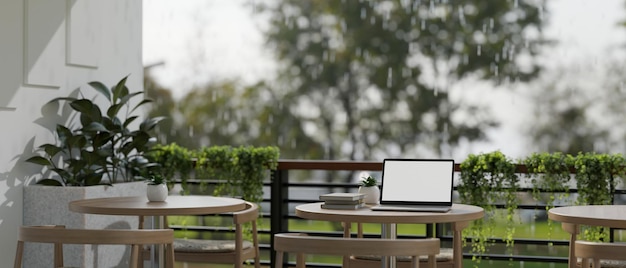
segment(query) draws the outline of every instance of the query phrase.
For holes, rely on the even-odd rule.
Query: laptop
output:
[[[430,212],[446,212],[451,209],[452,203],[454,164],[454,159],[385,159],[383,163],[383,169],[381,183],[380,205],[374,206],[370,209],[378,211],[407,211]]]

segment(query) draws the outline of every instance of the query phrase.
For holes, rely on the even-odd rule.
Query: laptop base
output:
[[[405,206],[401,205],[379,205],[371,207],[371,210],[376,211],[396,211],[419,212],[438,212],[443,213],[447,212],[451,210],[451,206],[423,206],[409,205]]]

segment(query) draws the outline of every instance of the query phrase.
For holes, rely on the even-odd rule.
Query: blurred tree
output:
[[[319,146],[313,145],[295,119],[290,113],[285,112],[282,97],[269,94],[271,93],[263,82],[248,86],[242,86],[235,80],[213,83],[199,88],[195,88],[180,101],[180,110],[191,128],[190,133],[200,141],[199,146],[218,145],[227,145],[238,146],[242,145],[263,146],[279,146],[283,158],[303,156],[319,157],[320,153],[316,151]]]
[[[626,119],[623,115],[626,111],[626,84],[625,80],[626,66],[623,60],[623,53],[614,50],[626,48],[622,46],[604,51],[605,55],[600,55],[591,59],[571,63],[543,73],[535,85],[529,87],[537,89],[530,95],[530,102],[535,105],[533,118],[525,127],[525,132],[530,141],[528,147],[537,151],[562,152],[575,155],[581,152],[612,153],[624,153],[626,146],[623,142],[626,138]],[[626,31],[626,18],[617,23]],[[623,5],[626,9],[626,0]]]
[[[626,111],[626,88],[623,81],[624,73],[624,67],[623,62],[606,62],[590,70],[577,68],[578,64],[563,66],[553,72],[547,72],[543,74],[530,98],[534,113],[530,122],[525,125],[525,131],[529,140],[529,148],[540,151],[569,153],[575,155],[581,152],[614,153],[621,153],[625,150],[623,140],[626,139],[626,120],[623,116]],[[581,63],[580,66],[592,66],[592,63]]]
[[[178,104],[171,94],[171,90],[164,87],[157,83],[151,74],[148,67],[144,68],[144,89],[148,98],[154,100],[154,104],[148,112],[149,117],[160,116],[165,116],[166,118],[155,129],[159,143],[165,144],[174,142],[182,146],[185,146],[191,148],[195,145],[191,139],[189,139],[188,128],[178,109]]]
[[[287,106],[280,115],[293,117],[305,134],[324,147],[324,159],[377,159],[389,156],[420,156],[427,150],[436,155],[451,155],[450,149],[463,140],[472,141],[484,139],[486,129],[497,125],[485,110],[451,98],[450,86],[465,78],[489,79],[495,83],[526,81],[536,76],[539,69],[534,60],[539,45],[546,43],[540,34],[545,18],[544,2],[518,0],[496,1],[471,0],[467,1],[411,1],[405,0],[371,1],[367,0],[343,1],[281,0],[275,3],[255,6],[270,18],[270,26],[266,32],[269,46],[275,51],[280,64],[279,84],[271,89],[282,94],[280,103]],[[283,133],[277,131],[280,140]]]
[[[171,96],[171,91],[160,86],[147,70],[144,74],[144,86],[148,97],[154,100],[156,104],[149,112],[149,116],[167,116],[168,120],[161,123],[158,129],[158,138],[161,143],[175,143],[188,148],[198,148],[202,146],[222,145],[239,146],[276,146],[280,148],[282,158],[298,158],[304,156],[320,159],[323,153],[319,150],[320,146],[307,137],[295,118],[285,110],[286,106],[281,104],[281,96],[273,96],[263,82],[248,86],[243,86],[235,80],[223,81],[210,83],[193,89],[180,100],[176,100]],[[277,141],[277,133],[282,133]]]
[[[534,122],[527,129],[533,147],[542,152],[560,152],[575,155],[579,152],[594,152],[594,143],[599,140],[605,140],[607,136],[606,131],[598,128],[593,121],[589,120],[588,116],[585,112],[590,105],[589,100],[583,100],[579,92],[584,89],[576,88],[569,88],[566,92],[559,90],[554,84],[543,88],[541,94],[536,96],[536,100],[534,112]]]

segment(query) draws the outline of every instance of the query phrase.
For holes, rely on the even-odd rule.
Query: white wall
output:
[[[114,0],[101,1],[85,0],[1,0],[0,5],[0,261],[0,267],[10,267],[14,257],[17,229],[22,223],[22,187],[33,175],[38,167],[22,161],[31,156],[36,147],[44,143],[53,142],[54,134],[45,127],[53,128],[56,123],[49,115],[44,121],[41,108],[44,103],[58,96],[67,96],[70,92],[96,79],[110,86],[126,75],[130,75],[127,84],[131,90],[143,90],[143,74],[141,54],[142,1]]]

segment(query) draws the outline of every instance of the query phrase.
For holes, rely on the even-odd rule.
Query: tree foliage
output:
[[[175,143],[186,148],[197,148],[222,145],[233,146],[280,146],[281,157],[288,158],[295,158],[306,156],[319,159],[323,153],[318,145],[307,137],[297,120],[285,109],[289,106],[282,104],[281,96],[272,95],[272,93],[263,82],[246,86],[237,80],[219,81],[200,86],[193,89],[179,100],[175,100],[167,89],[161,87],[147,71],[144,80],[147,94],[151,98],[156,100],[157,104],[150,112],[150,116],[161,116],[166,115],[172,120],[167,120],[160,125],[158,132],[160,141],[164,144]]]
[[[452,155],[451,149],[462,142],[486,139],[485,130],[497,125],[488,110],[471,104],[455,96],[452,86],[465,79],[484,79],[497,84],[533,79],[540,68],[533,62],[539,46],[545,43],[540,34],[545,19],[543,2],[517,0],[492,2],[486,1],[337,1],[281,0],[265,5],[255,3],[255,10],[270,21],[265,35],[269,49],[274,52],[279,65],[276,81],[270,79],[251,85],[244,85],[236,78],[197,87],[175,104],[166,101],[163,112],[174,113],[173,119],[162,133],[170,138],[161,141],[175,142],[190,148],[211,145],[228,145],[279,146],[283,158],[324,159],[378,159],[389,156]]]
[[[426,148],[440,156],[443,149],[453,147],[463,140],[473,141],[485,138],[485,129],[497,125],[483,109],[452,98],[451,85],[469,76],[501,83],[509,81],[526,81],[534,77],[539,69],[532,61],[539,45],[545,43],[541,38],[543,7],[524,1],[338,1],[283,0],[260,8],[270,17],[271,25],[267,33],[268,43],[275,52],[281,64],[279,78],[281,82],[274,90],[284,93],[283,103],[290,105],[289,110],[305,128],[316,129],[307,134],[324,147],[327,159],[362,159],[380,156],[416,154]]]
[[[549,72],[545,72],[539,80],[535,90],[530,92],[530,100],[533,105],[532,114],[524,131],[529,140],[530,147],[537,151],[560,152],[574,155],[580,152],[612,153],[623,152],[624,148],[623,141],[626,137],[626,128],[622,127],[626,122],[622,115],[626,110],[623,105],[626,98],[623,79],[624,67],[622,62],[608,62],[590,71],[564,66]]]

